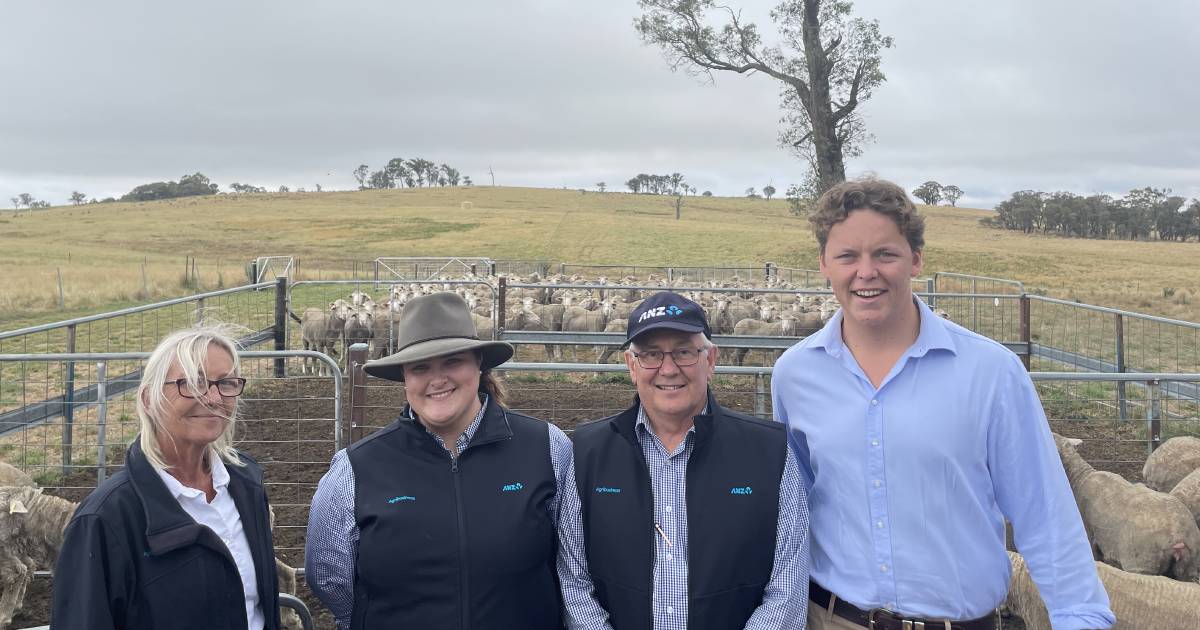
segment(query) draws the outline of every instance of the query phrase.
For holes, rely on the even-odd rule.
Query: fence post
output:
[[[770,282],[773,276],[772,271],[774,264],[773,262],[766,262],[764,268],[765,281]]]
[[[202,323],[204,318],[205,301],[204,298],[199,298],[197,301],[197,305],[195,313],[196,320],[195,322],[197,325]]]
[[[978,312],[977,305],[978,299],[974,297],[977,293],[977,282],[975,278],[971,278],[971,292],[972,296],[971,301],[971,313],[972,323],[971,330],[976,332],[979,330],[978,321]]]
[[[1160,381],[1155,379],[1147,382],[1147,453],[1151,455],[1161,442],[1161,401]]]
[[[766,415],[765,406],[766,391],[764,374],[760,372],[755,374],[755,386],[756,390],[755,397],[755,413],[756,417],[762,418]]]
[[[937,306],[937,299],[935,295],[931,295],[936,293],[936,283],[934,278],[926,278],[926,292],[931,294],[928,298],[928,304],[931,308]]]
[[[100,362],[96,363],[97,387],[97,485],[101,484],[106,478],[106,423],[107,403],[106,362]]]
[[[63,415],[64,422],[63,433],[63,457],[62,472],[64,477],[69,476],[72,456],[75,378],[75,365],[74,361],[68,361],[66,367],[66,376]],[[76,325],[72,324],[67,326],[67,337],[66,352],[70,354],[76,352],[76,342],[77,330]]]
[[[357,343],[351,345],[347,352],[347,365],[350,377],[350,439],[346,443],[348,447],[363,437],[364,430],[363,425],[365,409],[365,373],[362,368],[367,359],[368,349],[367,344]]]
[[[1122,373],[1126,372],[1124,350],[1123,325],[1123,316],[1119,313],[1115,313],[1115,336],[1116,342],[1115,353],[1116,373]],[[1117,381],[1117,400],[1119,412],[1119,418],[1123,421],[1128,419],[1127,412],[1126,385],[1126,381]]]
[[[1019,299],[1020,311],[1020,339],[1025,345],[1025,353],[1020,357],[1027,371],[1030,370],[1032,350],[1031,337],[1030,308],[1030,300],[1027,294],[1022,294]]]
[[[274,347],[276,351],[283,351],[287,349],[288,291],[288,280],[286,276],[276,276],[274,315]],[[285,357],[274,358],[274,377],[279,378],[285,377]]]
[[[493,313],[495,317],[494,332],[493,338],[499,338],[500,333],[503,333],[505,328],[506,308],[507,276],[500,276],[498,280],[498,288],[496,296],[496,302],[493,307]]]

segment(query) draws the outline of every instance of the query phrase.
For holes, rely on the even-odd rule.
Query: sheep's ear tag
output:
[[[9,514],[25,513],[29,512],[20,500],[12,500],[10,503]]]

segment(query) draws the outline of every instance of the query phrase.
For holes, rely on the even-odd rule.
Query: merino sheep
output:
[[[372,312],[368,310],[354,310],[344,324],[344,339],[348,359],[349,346],[359,343],[369,344],[372,338],[373,316]]]
[[[7,463],[0,462],[0,487],[19,487],[23,486],[32,487],[36,487],[36,484],[28,474],[13,466]]]
[[[1116,474],[1104,471],[1096,471],[1078,455],[1073,445],[1065,438],[1055,434],[1054,439],[1083,520],[1088,537],[1097,558],[1127,571],[1150,575],[1169,575],[1181,580],[1193,581],[1200,577],[1200,531],[1193,516],[1178,498],[1151,489],[1141,484],[1132,484]]]
[[[765,322],[760,320],[749,318],[738,321],[734,328],[734,335],[765,336],[772,336],[789,337],[798,335],[797,321],[791,317],[772,322]],[[739,366],[743,365],[744,359],[750,348],[735,348],[735,364]]]
[[[611,333],[626,333],[628,329],[628,318],[614,319],[609,320],[605,327],[604,332]],[[610,357],[615,353],[619,351],[619,346],[607,346],[597,361],[597,363],[607,363]]]
[[[341,329],[333,327],[331,323],[331,314],[316,308],[310,308],[305,310],[301,317],[297,318],[301,325],[302,342],[305,350],[324,353],[334,357],[338,356],[338,340],[341,335]],[[329,367],[316,359],[305,357],[302,372],[326,375]]]
[[[1180,436],[1166,440],[1148,457],[1143,469],[1143,477],[1147,486],[1162,492],[1169,492],[1185,477],[1200,467],[1200,438],[1189,436]]]
[[[1193,630],[1197,627],[1196,615],[1200,608],[1200,584],[1181,582],[1162,576],[1150,576],[1127,572],[1096,561],[1097,572],[1110,600],[1110,606],[1117,620],[1112,630]],[[1027,630],[1051,630],[1048,614],[1022,557],[1009,551],[1013,571],[1006,605],[1023,620]]]
[[[53,567],[62,543],[65,529],[78,504],[57,497],[43,494],[41,489],[29,486],[15,487],[0,487],[0,588],[4,592],[0,596],[0,630],[8,626],[14,615],[21,607],[26,589],[36,569]]]
[[[1169,494],[1181,500],[1192,514],[1196,521],[1198,526],[1200,526],[1200,469],[1197,469],[1182,480],[1171,490]]]

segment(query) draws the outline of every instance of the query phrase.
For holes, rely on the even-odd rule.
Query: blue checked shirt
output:
[[[339,627],[349,629],[353,610],[355,563],[360,532],[355,522],[355,482],[353,470],[344,448],[335,454],[329,470],[320,481],[310,509],[305,552],[305,580],[316,595],[332,612]],[[559,491],[549,507],[556,524],[559,518],[562,489],[568,487],[574,495],[574,479],[571,465],[573,454],[570,439],[554,425],[550,425],[550,457]],[[480,412],[456,442],[456,449],[461,455],[479,427],[488,403],[486,394]],[[430,433],[444,449],[445,443],[438,435]]]
[[[650,472],[656,521],[663,533],[655,537],[656,543],[653,577],[654,630],[686,630],[688,614],[688,543],[686,485],[687,464],[695,445],[695,428],[691,428],[682,444],[669,453],[649,426],[643,409],[639,409],[635,430]],[[809,555],[807,545],[808,513],[805,491],[794,454],[789,451],[781,481],[775,559],[772,574],[764,593],[764,599],[744,627],[750,630],[804,630],[806,623]],[[588,574],[582,523],[581,505],[576,486],[573,482],[564,492],[559,532],[560,548],[558,567],[567,618],[567,626],[573,630],[611,630],[608,614],[594,598],[593,585]]]

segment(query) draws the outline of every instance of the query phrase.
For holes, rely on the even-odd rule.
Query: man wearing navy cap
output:
[[[563,494],[559,568],[568,628],[624,630],[707,629],[804,629],[806,621],[808,571],[807,502],[796,459],[789,450],[782,426],[720,407],[708,386],[719,356],[701,306],[675,293],[662,292],[645,299],[629,316],[625,360],[638,394],[632,406],[620,414],[580,426],[574,433],[574,474],[577,492]]]

